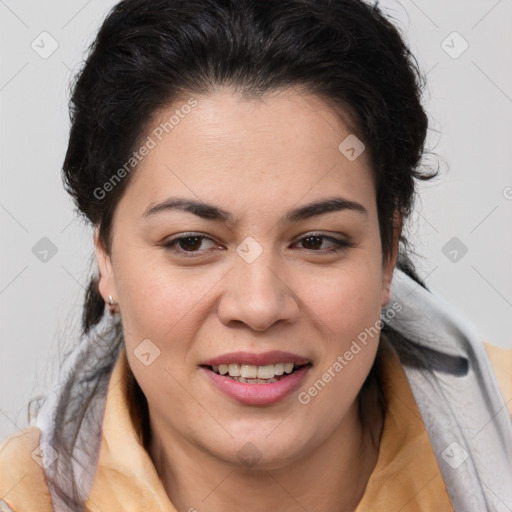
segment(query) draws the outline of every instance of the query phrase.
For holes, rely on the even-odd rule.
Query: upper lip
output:
[[[234,363],[261,366],[278,363],[293,363],[299,365],[307,364],[311,362],[310,360],[299,355],[287,352],[279,351],[270,351],[262,353],[255,353],[238,351],[224,354],[213,358],[201,363],[202,366],[212,366],[222,364],[230,364]]]

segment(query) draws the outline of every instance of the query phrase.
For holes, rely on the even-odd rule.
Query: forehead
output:
[[[184,194],[189,197],[215,198],[219,204],[234,203],[238,200],[250,201],[255,205],[278,205],[282,202],[297,202],[302,197],[337,192],[359,201],[373,201],[375,197],[373,177],[366,154],[338,113],[317,97],[294,89],[290,89],[266,97],[246,99],[227,90],[221,90],[206,96],[190,96],[157,113],[142,139],[151,147],[138,166],[126,193],[132,201],[149,203],[165,199],[166,195]]]

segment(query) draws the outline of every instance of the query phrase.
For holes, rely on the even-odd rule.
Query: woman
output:
[[[275,510],[286,511],[452,510],[461,511],[505,510],[512,505],[512,426],[504,398],[512,396],[511,352],[487,346],[495,361],[494,371],[480,338],[415,274],[402,230],[414,203],[415,181],[433,177],[419,170],[428,123],[420,101],[422,82],[414,60],[394,26],[375,8],[357,0],[318,1],[126,0],[116,5],[104,22],[74,86],[71,102],[72,127],[63,170],[65,185],[81,213],[93,224],[98,274],[92,278],[85,300],[82,339],[66,360],[60,380],[40,408],[35,425],[5,440],[0,448],[1,499],[4,510],[177,511]]]

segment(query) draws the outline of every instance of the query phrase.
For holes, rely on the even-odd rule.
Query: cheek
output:
[[[378,346],[379,334],[381,275],[379,266],[354,265],[333,273],[324,281],[324,287],[315,288],[315,293],[310,295],[309,306],[319,327],[322,344],[321,358],[316,368],[314,377],[302,391],[298,398],[299,403],[304,406],[302,412],[305,418],[316,417],[322,418],[321,426],[316,429],[315,436],[322,437],[330,434],[340,422],[356,398],[372,366]],[[333,410],[332,403],[338,404]]]
[[[310,278],[305,278],[303,285],[305,302],[314,313],[326,326],[332,333],[344,340],[355,337],[364,329],[378,320],[381,310],[381,298],[382,276],[380,266],[376,265],[368,265],[362,260],[351,264],[342,265],[338,270],[330,272],[323,277],[315,280],[315,286],[311,286]]]
[[[119,259],[117,263],[116,280],[119,284],[118,288],[123,323],[129,331],[147,337],[153,336],[163,342],[165,338],[173,337],[173,333],[179,331],[182,337],[181,330],[201,313],[201,306],[213,284],[223,277],[215,271],[201,272],[191,267],[175,267],[159,255],[155,256],[153,249],[145,254],[142,250],[140,255],[135,254]]]
[[[131,255],[116,259],[116,280],[121,284],[118,288],[126,347],[129,364],[151,407],[164,408],[170,397],[173,397],[173,412],[178,416],[185,415],[193,421],[201,419],[200,414],[194,419],[196,412],[190,410],[181,383],[187,379],[186,357],[192,340],[205,320],[208,293],[218,279],[207,273],[190,272],[191,269],[175,268],[149,254],[138,254],[134,251]],[[158,348],[158,355],[150,365],[145,366],[138,357],[142,343],[148,344],[147,339]],[[152,358],[154,349],[151,343],[145,351],[150,353]],[[176,398],[183,395],[183,401]]]

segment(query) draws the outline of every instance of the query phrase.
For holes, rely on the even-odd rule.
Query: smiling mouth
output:
[[[260,366],[234,363],[229,364],[205,365],[201,366],[217,374],[228,378],[238,382],[252,384],[269,384],[277,382],[285,378],[294,373],[304,366],[311,366],[311,363],[302,364],[286,363],[279,363]]]

